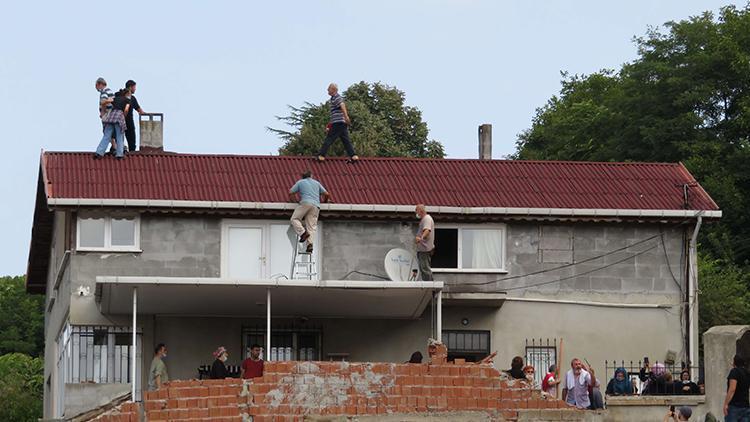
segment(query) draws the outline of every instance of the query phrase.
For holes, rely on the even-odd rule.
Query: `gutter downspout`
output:
[[[698,299],[696,293],[698,289],[697,245],[697,237],[702,224],[702,216],[699,215],[689,245],[689,253],[688,257],[689,261],[688,294],[688,308],[686,314],[686,319],[688,338],[688,354],[689,360],[688,365],[693,366],[698,360],[697,356],[698,348],[696,333],[696,326],[698,322]]]

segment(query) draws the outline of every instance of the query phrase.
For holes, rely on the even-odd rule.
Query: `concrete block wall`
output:
[[[513,290],[512,296],[556,296],[560,293],[574,296],[582,294],[619,295],[623,299],[630,296],[635,300],[654,300],[663,304],[665,297],[672,297],[679,293],[684,280],[683,261],[683,228],[669,225],[634,223],[540,223],[514,221],[507,223],[506,248],[506,273],[435,273],[436,278],[449,284],[447,291],[459,289],[463,291],[493,291],[523,287],[528,289]],[[388,250],[399,246],[410,251],[416,226],[411,222],[360,222],[326,221],[323,237],[323,279],[340,279],[353,270],[384,276],[383,260]],[[481,282],[557,268],[569,264],[573,265],[541,274],[479,286],[460,286],[462,281]],[[436,227],[440,227],[440,216],[436,216]]]

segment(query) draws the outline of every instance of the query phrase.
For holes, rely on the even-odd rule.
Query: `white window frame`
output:
[[[494,224],[441,224],[435,229],[457,229],[457,262],[458,268],[432,268],[433,273],[507,273],[507,225],[499,223]],[[482,230],[501,230],[502,256],[502,268],[462,268],[463,263],[462,246],[463,229]],[[439,243],[436,247],[440,247]]]
[[[242,219],[223,219],[221,223],[221,242],[220,251],[221,255],[220,270],[221,278],[228,278],[228,259],[229,255],[228,244],[229,228],[258,228],[262,230],[262,235],[261,252],[263,255],[263,273],[269,272],[271,257],[266,256],[270,253],[271,238],[270,235],[270,225],[290,225],[289,220],[264,220]],[[315,248],[317,255],[316,270],[317,276],[312,280],[320,280],[323,257],[323,223],[319,220],[317,224],[316,235]],[[267,274],[269,277],[275,274]]]
[[[77,216],[76,227],[76,250],[88,252],[143,252],[140,248],[140,215],[125,215],[121,216],[101,215],[89,215],[85,214]],[[133,218],[135,222],[134,246],[111,246],[111,227],[112,219],[121,219],[124,218]],[[81,246],[80,242],[81,236],[80,232],[81,228],[81,220],[88,219],[104,219],[104,247]]]

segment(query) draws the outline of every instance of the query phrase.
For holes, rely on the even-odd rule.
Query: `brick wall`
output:
[[[330,362],[267,362],[264,377],[244,382],[238,379],[173,381],[167,388],[145,394],[144,408],[147,421],[178,420],[244,421],[263,422],[301,421],[305,415],[349,416],[468,411],[480,411],[498,419],[517,420],[524,409],[555,409],[568,407],[561,401],[542,397],[538,391],[532,391],[525,382],[502,380],[498,371],[491,367],[481,365],[362,363]],[[131,419],[110,419],[117,422]]]
[[[117,406],[113,409],[101,415],[91,419],[91,421],[100,422],[140,422],[139,409],[139,404],[137,403],[128,402]]]

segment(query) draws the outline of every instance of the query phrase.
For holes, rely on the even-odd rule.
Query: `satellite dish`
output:
[[[411,252],[401,248],[396,248],[390,250],[386,255],[384,265],[386,273],[392,281],[409,281],[411,277],[412,267],[416,268],[416,262]]]

